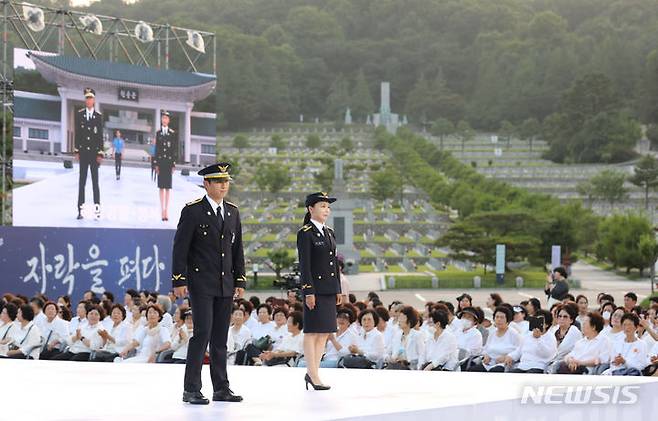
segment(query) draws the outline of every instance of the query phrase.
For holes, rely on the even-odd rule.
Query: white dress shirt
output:
[[[483,354],[489,356],[491,360],[488,364],[483,364],[487,371],[497,365],[502,365],[502,363],[496,363],[496,358],[507,356],[519,347],[521,339],[517,331],[513,328],[508,327],[504,334],[501,336],[498,335],[497,330],[491,331],[488,337],[487,342],[483,350]]]
[[[611,344],[607,336],[600,333],[591,339],[584,337],[576,342],[571,352],[565,356],[565,360],[568,358],[572,358],[578,361],[590,361],[596,359],[600,360],[600,364],[607,364],[610,360]]]
[[[441,366],[448,370],[454,370],[458,363],[458,352],[459,352],[457,340],[453,333],[446,327],[438,338],[436,338],[434,333],[430,336],[425,345],[425,354],[421,366],[429,362],[436,368]]]
[[[172,349],[175,351],[172,356],[173,359],[186,360],[190,338],[193,336],[193,330],[189,330],[186,325],[181,325],[180,330],[177,330],[175,335],[172,335]],[[184,331],[186,335],[184,335],[185,339],[181,339],[180,331]]]
[[[340,345],[342,349],[337,350],[331,341],[327,341],[326,347],[325,360],[337,360],[349,354],[350,355],[349,346],[354,345],[358,346],[358,336],[356,335],[348,328],[342,334],[336,333],[336,339]]]
[[[87,324],[88,324],[88,322],[86,318],[82,319],[76,316],[76,317],[72,318],[70,322],[69,323],[69,332],[70,336],[74,335],[75,334],[78,327],[81,327]]]
[[[283,338],[279,347],[276,351],[285,352],[294,352],[297,354],[303,354],[303,338],[304,336],[302,331],[295,336],[289,334]]]
[[[39,329],[44,340],[44,345],[51,344],[58,342],[65,345],[69,343],[68,342],[70,337],[69,332],[69,323],[57,316],[50,322],[46,321],[43,325],[43,329]]]
[[[39,329],[33,321],[31,321],[24,326],[18,323],[10,330],[8,337],[11,337],[13,345],[17,346],[23,355],[32,357],[34,359],[38,359],[41,349],[39,346],[41,342],[41,334]]]
[[[109,335],[113,337],[115,341],[114,343],[108,340],[101,350],[117,354],[123,351],[126,346],[132,341],[132,329],[129,323],[123,321],[116,326],[115,327],[113,323],[109,329],[108,329],[103,326],[103,329],[107,331]]]
[[[358,342],[357,346],[366,358],[371,361],[376,362],[383,359],[385,350],[383,335],[375,327],[368,332],[363,332],[358,338]]]
[[[313,219],[310,220],[320,232],[324,237],[324,232],[323,228],[325,228],[325,224],[323,224]]]
[[[217,215],[217,208],[221,206],[221,213],[222,219],[224,219],[225,213],[225,207],[224,200],[218,203],[213,200],[210,196],[206,194],[206,198],[211,206],[212,209],[215,214],[216,217]]]
[[[279,350],[282,343],[285,338],[291,335],[288,330],[287,323],[280,326],[276,326],[276,323],[272,332],[271,337],[274,341],[273,346],[273,350]]]
[[[259,324],[257,317],[254,317],[252,312],[252,316],[249,317],[244,323],[244,325],[251,331],[249,332],[253,332],[255,327]]]
[[[15,324],[14,322],[10,322],[5,324],[0,324],[0,340],[5,339],[9,337],[9,334]]]
[[[465,331],[457,332],[456,337],[458,344],[458,348],[466,351],[468,356],[476,356],[481,354],[483,346],[483,341],[481,332],[476,328],[478,327],[473,326]]]
[[[149,328],[148,326],[143,326],[138,329],[133,338],[139,345],[136,356],[124,360],[124,362],[137,363],[146,363],[151,356],[153,354],[167,342],[171,342],[170,332],[159,325],[153,328]]]
[[[649,364],[648,351],[646,342],[635,338],[633,342],[621,341],[615,341],[612,345],[610,372],[623,368],[634,368],[641,371]],[[614,360],[619,354],[624,358],[625,363],[621,365],[614,364]]]
[[[565,336],[561,342],[558,346],[556,356],[555,358],[558,360],[562,360],[573,348],[576,342],[582,338],[583,336],[580,330],[575,326],[571,325],[568,330]],[[559,327],[558,325],[554,325],[549,331],[554,337]]]
[[[259,339],[268,335],[272,338],[274,332],[275,324],[272,320],[266,323],[262,323],[259,321],[252,331],[252,336],[254,340]]]
[[[102,338],[98,334],[98,330],[102,328],[102,323],[99,322],[92,326],[88,323],[86,323],[80,328],[81,332],[81,338],[75,341],[72,339],[75,335],[75,331],[73,332],[69,341],[71,344],[68,351],[75,354],[82,353],[87,353],[98,350],[102,347],[103,342]],[[83,343],[83,338],[90,341],[90,347]]]
[[[557,341],[554,335],[548,331],[538,338],[534,338],[532,331],[527,331],[521,335],[521,345],[515,350],[508,355],[515,361],[520,361],[517,368],[526,371],[532,369],[536,369],[545,370],[548,365],[556,355],[557,349]]]
[[[243,324],[238,331],[233,325],[229,330],[229,335],[233,337],[234,348],[228,351],[235,351],[239,350],[244,349],[246,345],[252,341],[252,334],[250,330],[247,326]]]
[[[47,318],[45,314],[44,314],[42,310],[39,314],[35,314],[33,320],[34,324],[39,328],[40,332],[43,332],[45,329],[45,323],[47,323]]]
[[[392,359],[402,359],[408,361],[410,364],[409,368],[413,369],[417,369],[425,353],[425,339],[423,333],[412,328],[406,336],[402,330],[398,331],[392,340],[391,352],[389,356]]]

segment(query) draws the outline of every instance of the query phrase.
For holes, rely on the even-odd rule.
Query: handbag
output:
[[[351,354],[344,356],[338,364],[339,367],[347,368],[362,369],[371,369],[374,363],[362,355]]]
[[[390,370],[410,370],[409,363],[410,362],[405,361],[402,361],[398,362],[392,362],[387,364],[385,368],[385,369]]]
[[[255,347],[262,351],[265,351],[269,349],[273,343],[273,342],[272,338],[268,335],[265,336],[260,338],[254,341],[253,344]]]

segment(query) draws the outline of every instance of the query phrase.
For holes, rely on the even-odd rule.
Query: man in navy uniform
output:
[[[75,144],[74,149],[75,157],[79,162],[79,186],[77,207],[78,211],[77,219],[83,219],[82,208],[85,202],[85,188],[88,170],[90,170],[91,174],[95,215],[98,220],[100,217],[100,198],[98,174],[98,169],[100,165],[104,154],[103,139],[103,123],[101,114],[95,110],[95,91],[91,88],[84,88],[85,103],[85,107],[79,110],[75,115]]]
[[[182,210],[173,245],[172,281],[175,293],[179,298],[189,294],[194,323],[194,331],[188,347],[184,384],[183,401],[193,404],[208,404],[209,400],[201,394],[201,373],[204,355],[209,341],[210,367],[213,389],[213,401],[241,402],[242,397],[233,394],[229,387],[226,368],[227,362],[227,338],[234,297],[242,297],[246,283],[241,222],[237,206],[225,200],[232,179],[229,173],[230,163],[217,163],[197,172],[204,177],[205,196],[187,204]]]

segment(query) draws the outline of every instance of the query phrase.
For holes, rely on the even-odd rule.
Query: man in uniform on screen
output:
[[[104,154],[103,139],[103,123],[101,114],[95,110],[95,91],[91,88],[84,88],[85,107],[79,110],[75,115],[75,142],[74,151],[76,159],[79,161],[79,184],[77,208],[78,212],[77,219],[83,219],[83,207],[85,203],[85,188],[88,170],[91,174],[93,192],[94,212],[96,219],[100,219],[100,196],[98,175],[101,162]]]

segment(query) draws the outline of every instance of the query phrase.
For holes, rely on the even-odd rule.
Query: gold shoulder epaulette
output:
[[[82,108],[77,111],[79,112],[84,112],[85,110],[85,108]]]
[[[233,203],[228,201],[223,201],[227,204],[236,208],[238,208],[238,206],[237,205]]]
[[[172,129],[168,129],[169,132],[174,133],[174,130]]]
[[[304,231],[305,232],[311,229],[312,229],[312,225],[311,224],[307,224],[303,226],[300,229],[300,231]]]
[[[203,201],[203,197],[202,197],[200,198],[199,198],[190,202],[186,203],[186,206],[195,205],[193,204],[199,203],[202,199]]]

